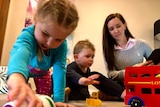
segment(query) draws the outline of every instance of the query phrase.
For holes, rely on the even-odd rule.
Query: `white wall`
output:
[[[9,14],[8,15],[7,23],[5,35],[3,48],[2,55],[1,63],[0,65],[7,65],[9,57],[9,53],[12,47],[12,46],[16,39],[19,34],[24,26],[25,22],[25,16],[26,14],[27,2],[28,4],[27,0],[10,0]]]
[[[73,44],[75,44],[78,40],[83,39],[89,39],[95,45],[96,49],[95,60],[93,65],[91,68],[92,70],[96,70],[106,75],[106,72],[105,63],[103,59],[102,48],[102,30],[105,19],[110,13],[120,12],[125,18],[127,22],[129,29],[133,35],[137,38],[145,39],[153,48],[153,30],[154,22],[158,19],[160,18],[159,9],[160,11],[160,5],[159,7],[160,1],[158,0],[109,0],[76,0],[76,4],[79,12],[80,18],[79,24],[77,28],[74,33],[74,37]]]
[[[75,0],[75,3],[77,7],[79,12],[80,20],[77,28],[74,33],[73,41],[73,45],[78,41],[82,39],[88,39],[92,42],[94,43],[96,49],[95,60],[93,65],[90,69],[95,70],[101,72],[106,75],[106,70],[102,52],[102,32],[103,24],[105,20],[106,17],[111,13],[119,12],[120,13],[124,16],[128,24],[129,29],[136,38],[140,38],[145,39],[153,48],[153,25],[156,20],[160,18],[160,14],[159,12],[160,8],[159,3],[160,5],[160,0]],[[3,50],[2,56],[1,65],[7,65],[9,57],[9,52],[12,47],[12,46],[21,30],[24,26],[24,22],[26,13],[26,10],[27,0],[11,0],[8,19],[4,45]]]

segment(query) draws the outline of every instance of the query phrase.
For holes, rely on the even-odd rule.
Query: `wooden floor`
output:
[[[86,106],[86,105],[85,101],[68,101],[67,103],[75,105],[77,107],[129,107],[125,105],[124,102],[120,101],[102,101],[102,102],[101,106]],[[6,102],[7,101],[6,98],[7,98],[6,95],[0,94],[0,107],[4,107],[3,106]]]
[[[67,103],[75,105],[77,107],[129,107],[125,105],[124,102],[120,101],[102,101],[102,102],[101,106],[86,106],[85,101],[70,101]]]
[[[2,106],[6,103],[7,99],[7,96],[4,94],[0,94],[0,107],[4,107]]]

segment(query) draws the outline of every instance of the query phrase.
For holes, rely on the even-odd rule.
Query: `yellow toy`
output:
[[[86,105],[89,106],[101,106],[102,102],[98,97],[98,92],[94,92],[93,91],[92,96],[91,98],[86,98]]]

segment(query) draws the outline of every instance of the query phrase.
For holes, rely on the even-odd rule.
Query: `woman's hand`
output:
[[[18,73],[13,73],[15,74],[11,74],[8,79],[7,82],[7,83],[9,90],[8,97],[8,101],[14,101],[15,107],[20,107],[25,101],[29,104],[28,105],[27,107],[42,107],[42,101],[36,96],[35,95],[31,88],[28,85],[25,80],[24,76]]]
[[[152,60],[148,60],[148,61],[141,63],[139,63],[132,66],[140,66],[138,67],[145,66],[149,66],[154,65],[153,61]]]

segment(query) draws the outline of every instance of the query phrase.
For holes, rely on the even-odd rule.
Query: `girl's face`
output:
[[[44,22],[40,21],[36,21],[35,24],[35,30],[34,34],[36,39],[38,43],[38,44],[42,50],[47,50],[52,48],[56,48],[60,46],[61,44],[65,39],[71,32],[71,29],[66,29],[50,20],[48,20],[49,18],[47,19],[46,17],[47,20],[42,21]]]
[[[94,55],[94,51],[92,49],[88,48],[83,48],[85,49],[82,49],[80,53],[74,55],[75,60],[78,64],[79,66],[80,64],[81,68],[86,68],[90,67],[93,63]]]
[[[121,39],[125,37],[125,33],[126,25],[125,23],[124,25],[120,19],[116,17],[117,18],[114,18],[108,22],[108,29],[113,38],[117,40]]]

